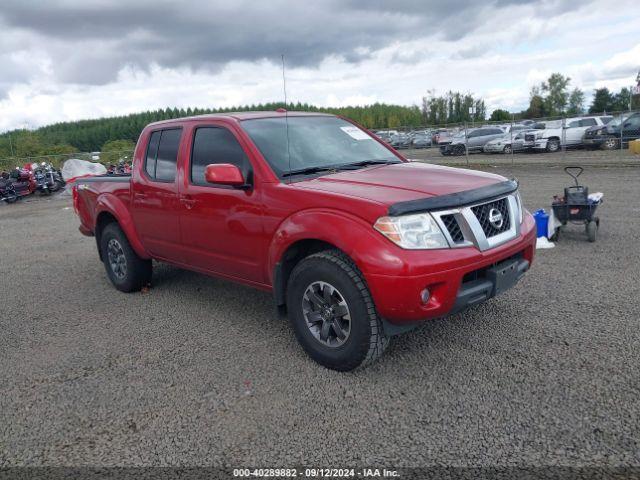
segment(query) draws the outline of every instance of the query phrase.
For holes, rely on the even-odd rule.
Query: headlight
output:
[[[418,214],[395,217],[381,217],[375,223],[374,228],[398,245],[405,249],[427,249],[450,248],[445,238],[436,222],[430,214],[425,213],[423,214]]]
[[[535,135],[536,140],[542,138],[544,133],[542,130],[541,132],[537,132]]]
[[[515,197],[517,205],[518,211],[518,218],[519,224],[522,224],[524,216],[523,211],[524,213],[524,209],[520,193],[519,191],[516,191]]]

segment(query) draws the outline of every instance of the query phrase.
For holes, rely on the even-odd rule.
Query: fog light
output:
[[[425,288],[421,293],[420,295],[422,303],[427,304],[430,298],[430,294],[429,290]]]

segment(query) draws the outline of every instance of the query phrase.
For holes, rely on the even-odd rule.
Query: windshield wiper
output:
[[[337,166],[315,166],[313,167],[309,167],[301,169],[292,170],[282,173],[282,177],[285,177],[299,175],[306,175],[328,171],[337,171]]]
[[[344,169],[354,169],[358,168],[373,165],[388,164],[392,164],[403,163],[398,160],[367,160],[353,163],[344,164],[337,167],[335,167],[341,170]]]
[[[323,172],[336,172],[342,170],[346,170],[357,169],[365,166],[381,164],[392,164],[401,163],[400,161],[374,160],[366,160],[364,161],[344,164],[321,166],[314,166],[300,169],[292,170],[282,173],[282,177],[286,177],[298,175],[308,175]]]

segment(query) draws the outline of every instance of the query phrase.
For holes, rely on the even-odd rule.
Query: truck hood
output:
[[[478,188],[504,181],[504,177],[498,175],[477,171],[413,162],[377,166],[351,171],[341,172],[295,183],[298,188],[322,191],[366,199],[387,206],[400,202],[434,197]]]

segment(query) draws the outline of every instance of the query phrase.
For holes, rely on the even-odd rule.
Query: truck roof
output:
[[[148,125],[158,125],[180,121],[196,121],[205,119],[209,119],[213,120],[218,119],[232,119],[240,121],[244,120],[262,118],[273,118],[284,117],[286,112],[288,117],[311,116],[335,116],[333,115],[319,112],[283,111],[254,111],[207,114],[163,120],[151,123]]]

